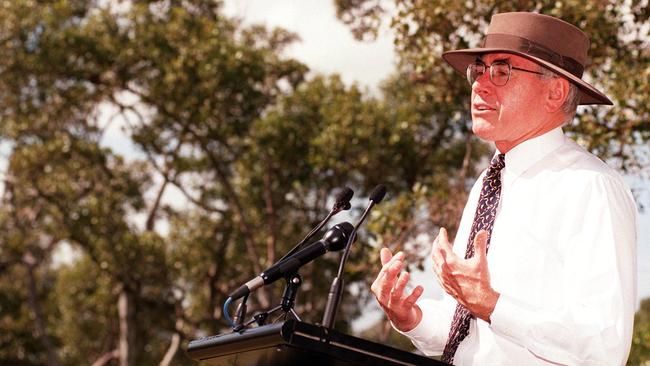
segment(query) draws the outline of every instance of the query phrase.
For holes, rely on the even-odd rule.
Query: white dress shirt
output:
[[[479,319],[471,319],[469,335],[461,342],[454,359],[454,365],[625,365],[630,350],[636,294],[636,206],[629,190],[620,176],[595,156],[581,148],[558,128],[543,135],[519,144],[505,155],[506,164],[502,174],[502,190],[487,257],[492,286],[500,295],[489,324]],[[423,314],[421,322],[409,332],[404,332],[422,352],[428,355],[441,355],[446,343],[456,303],[448,294],[442,300],[422,299],[418,302]],[[454,243],[454,252],[463,258],[482,184],[483,172],[470,193]]]

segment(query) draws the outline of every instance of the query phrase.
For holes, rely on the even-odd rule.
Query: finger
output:
[[[431,254],[433,262],[433,266],[434,272],[439,276],[442,270],[442,266],[445,265],[444,252],[441,248],[437,247],[433,247],[435,248],[432,248],[432,254]]]
[[[384,265],[388,263],[391,259],[393,256],[389,248],[382,248],[380,251],[380,260],[382,265]]]
[[[404,300],[404,303],[405,307],[410,308],[414,306],[414,305],[422,294],[424,290],[423,287],[418,285],[413,290],[409,296]]]
[[[403,252],[399,252],[394,256],[386,263],[383,266],[375,280],[371,286],[371,290],[380,301],[385,301],[383,300],[390,291],[393,285],[392,283],[387,283],[389,271],[393,264],[398,261],[402,260],[404,256]],[[391,286],[387,289],[386,288],[387,286]]]
[[[481,230],[474,236],[474,241],[475,255],[480,262],[486,259],[487,251],[487,240],[488,234],[486,230]]]
[[[450,253],[453,253],[453,249],[451,244],[448,239],[448,235],[446,230],[443,226],[442,228],[441,226],[439,235],[440,237],[439,244],[441,248]]]
[[[440,250],[440,262],[438,265],[437,274],[439,283],[444,290],[453,297],[456,298],[457,296],[458,281],[454,274],[454,270],[457,266],[457,264],[451,263],[449,261],[448,255],[455,257],[457,256],[453,253],[448,253],[441,249]]]
[[[383,263],[383,265],[379,275],[381,276],[385,276],[390,268],[391,268],[392,264],[397,261],[402,261],[404,258],[404,253],[400,251],[391,258],[385,263]]]
[[[381,301],[382,293],[384,285],[388,271],[390,267],[394,261],[403,258],[404,254],[402,252],[398,252],[394,257],[388,248],[383,248],[380,252],[380,259],[382,262],[382,267],[374,282],[373,282],[371,286],[371,291],[376,295],[377,299]],[[386,253],[391,256],[384,264],[384,260],[387,257]]]
[[[380,295],[381,301],[386,301],[395,284],[397,276],[401,270],[402,266],[402,262],[398,260],[389,263],[383,279],[381,283]]]
[[[447,286],[452,283],[456,282],[456,278],[455,278],[449,265],[447,264],[446,259],[446,253],[442,251],[441,255],[442,259],[442,263],[440,265],[439,269],[439,273],[440,281],[441,281],[443,285]]]
[[[408,283],[410,276],[409,272],[405,272],[401,274],[400,275],[397,281],[397,282],[391,292],[391,302],[398,302],[402,297],[404,290],[404,289]]]
[[[439,231],[438,235],[437,235],[432,244],[431,253],[432,258],[435,264],[438,263],[439,264],[443,262],[441,255],[441,249],[440,245],[441,235],[441,231]],[[434,269],[435,269],[435,265],[434,264]]]
[[[450,271],[443,271],[440,276],[441,281],[444,287],[448,287],[454,290],[454,292],[459,292],[459,285],[457,280],[454,276]]]
[[[443,290],[448,294],[454,298],[458,300],[459,298],[460,290],[455,280],[451,279],[446,276],[442,276],[439,280],[440,285]]]

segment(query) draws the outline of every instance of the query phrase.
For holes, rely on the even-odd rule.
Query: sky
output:
[[[227,15],[239,18],[246,24],[264,24],[270,27],[280,27],[297,33],[302,40],[287,48],[286,56],[297,59],[308,65],[313,72],[327,74],[338,73],[346,83],[357,83],[375,93],[378,89],[378,84],[394,70],[396,62],[392,36],[387,28],[380,32],[378,39],[373,42],[359,42],[354,39],[347,26],[337,20],[333,1],[319,0],[276,0],[272,1],[260,0],[225,0],[224,10]],[[650,209],[639,215],[638,262],[638,299],[650,297]],[[424,272],[414,274],[411,282],[421,284],[426,288],[423,296],[435,298],[441,296],[441,291],[432,274],[431,261],[426,260],[427,266]],[[650,184],[633,177],[626,177],[629,184],[640,191],[638,198],[645,203],[646,207],[650,206]],[[371,311],[369,318],[380,316]]]

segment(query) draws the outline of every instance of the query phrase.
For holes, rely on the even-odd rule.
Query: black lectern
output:
[[[399,365],[448,365],[445,363],[335,331],[330,329],[294,320],[288,320],[283,323],[272,324],[237,332],[194,340],[189,343],[187,351],[190,357],[205,365],[234,366],[262,366],[271,365],[294,366],[306,366]]]

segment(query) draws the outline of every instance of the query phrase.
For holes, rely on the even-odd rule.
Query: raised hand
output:
[[[422,286],[417,286],[407,295],[404,291],[410,276],[408,272],[401,272],[403,267],[404,253],[399,251],[394,257],[388,248],[382,248],[380,252],[380,259],[382,267],[377,277],[371,286],[371,290],[382,308],[396,328],[402,331],[408,331],[414,328],[420,321],[422,317],[422,313],[419,307],[415,303],[423,292]]]
[[[442,228],[433,243],[432,254],[437,279],[443,289],[471,312],[475,316],[488,322],[498,299],[499,295],[491,286],[486,252],[487,242],[487,232],[482,230],[477,233],[474,239],[475,254],[472,258],[466,259],[460,257],[454,253],[448,239],[446,230]]]

